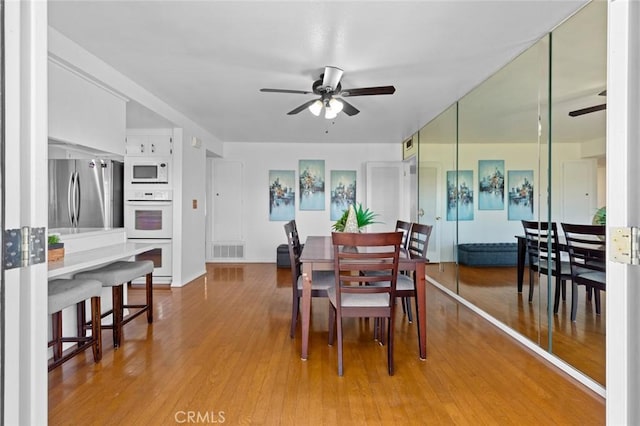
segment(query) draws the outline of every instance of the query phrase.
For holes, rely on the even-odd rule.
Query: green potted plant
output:
[[[361,203],[359,203],[355,206],[351,204],[348,209],[344,211],[343,215],[333,224],[332,229],[337,232],[354,232],[349,230],[348,221],[350,212],[353,211],[352,215],[355,217],[355,221],[357,224],[358,233],[364,227],[371,224],[376,223],[375,218],[379,215],[368,209],[370,208],[364,209]]]

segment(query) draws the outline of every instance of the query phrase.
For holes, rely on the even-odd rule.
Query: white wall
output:
[[[276,262],[276,247],[287,242],[283,227],[285,222],[269,222],[269,170],[294,170],[298,177],[298,161],[302,159],[317,159],[325,161],[325,176],[329,185],[330,170],[357,170],[357,192],[356,197],[358,202],[365,200],[364,173],[364,164],[369,161],[402,161],[402,146],[399,141],[387,144],[362,144],[340,143],[328,144],[250,143],[232,143],[225,146],[225,160],[235,160],[243,163],[244,174],[242,187],[244,206],[238,213],[242,215],[243,231],[245,238],[245,262]],[[330,235],[332,223],[330,219],[329,203],[327,198],[326,210],[322,211],[299,211],[299,199],[296,199],[296,221],[303,241],[310,235]],[[391,229],[395,226],[395,222],[389,225]]]
[[[174,131],[174,171],[173,175],[174,183],[174,225],[179,225],[174,227],[173,252],[173,277],[172,286],[183,286],[206,272],[205,267],[205,212],[206,198],[205,194],[206,164],[206,152],[204,148],[192,146],[191,139],[197,135],[187,129],[176,129]]]

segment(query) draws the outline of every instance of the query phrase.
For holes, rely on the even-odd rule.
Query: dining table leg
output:
[[[301,315],[302,322],[301,326],[302,332],[301,355],[301,360],[307,360],[308,356],[309,329],[310,323],[311,297],[311,288],[312,266],[307,263],[303,263],[302,267],[303,271],[302,273],[303,281]]]
[[[421,262],[416,263],[415,278],[417,309],[416,316],[418,332],[419,355],[421,360],[426,360],[426,332],[427,326],[426,303],[426,278],[425,280],[426,272],[425,263]]]

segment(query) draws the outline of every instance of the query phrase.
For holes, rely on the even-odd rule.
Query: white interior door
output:
[[[562,191],[562,221],[567,223],[590,224],[595,213],[596,209],[596,164],[595,160],[577,160],[563,162]]]
[[[380,232],[394,230],[396,220],[410,221],[410,199],[408,195],[410,188],[407,187],[408,164],[403,162],[367,162],[366,167],[366,202],[363,207],[368,208],[378,215],[376,219],[379,223],[368,226],[370,232]]]
[[[428,248],[427,253],[427,257],[431,263],[436,263],[440,262],[441,230],[441,202],[442,198],[441,189],[441,164],[437,162],[423,162],[420,164],[419,177],[419,197],[418,222],[433,226]]]
[[[242,177],[243,173],[243,164],[238,161],[215,159],[212,162],[212,170],[210,174],[211,184],[209,212],[207,219],[208,228],[211,232],[207,234],[206,244],[208,261],[218,256],[214,255],[215,247],[235,247],[243,244],[243,215],[237,213],[242,211],[243,201]]]

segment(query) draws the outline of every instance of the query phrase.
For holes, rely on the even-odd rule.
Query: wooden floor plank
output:
[[[373,341],[372,324],[366,320],[353,319],[345,322],[344,377],[337,376],[337,347],[327,345],[328,305],[324,299],[313,299],[309,360],[300,360],[300,327],[294,340],[289,338],[291,292],[289,271],[276,268],[274,264],[208,264],[207,275],[182,288],[154,290],[154,323],[149,327],[141,316],[125,326],[122,346],[114,351],[108,331],[104,333],[104,356],[100,364],[94,364],[88,351],[49,373],[49,423],[53,425],[74,424],[174,424],[189,412],[211,420],[213,415],[222,415],[226,424],[394,424],[533,424],[604,425],[605,401],[529,351],[472,312],[429,284],[427,291],[428,323],[428,360],[418,360],[416,327],[397,310],[395,348],[395,376],[388,376],[386,369],[386,348]],[[130,291],[130,300],[143,299],[144,292],[136,287]]]

